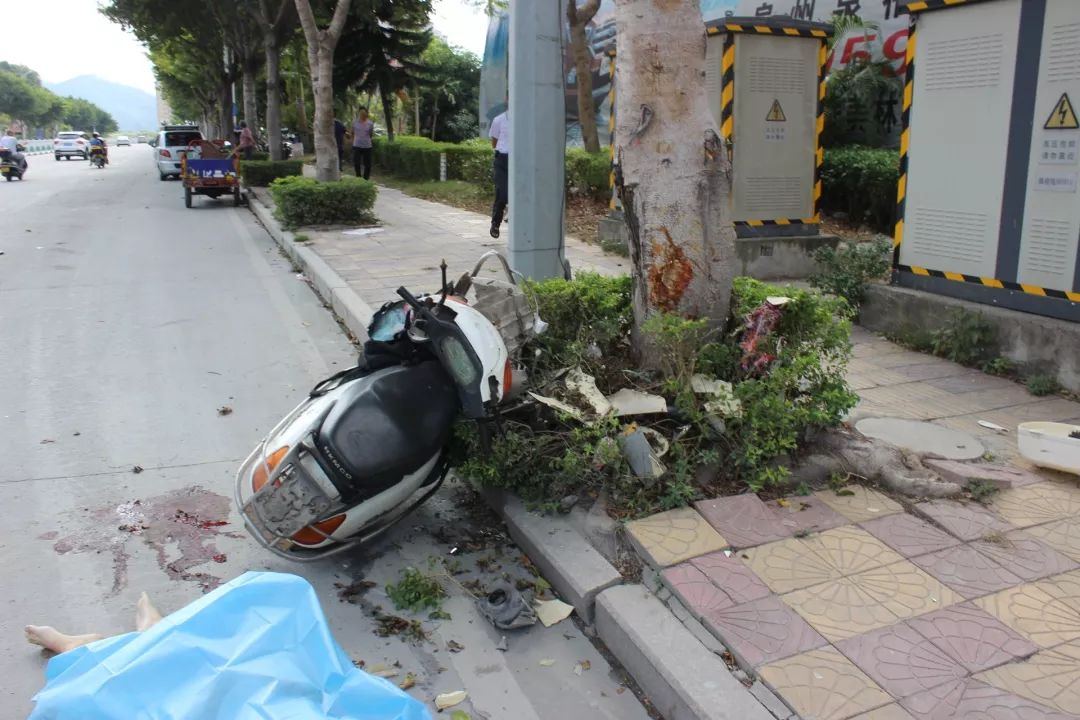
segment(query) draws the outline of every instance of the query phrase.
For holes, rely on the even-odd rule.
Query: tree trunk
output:
[[[385,118],[387,136],[389,141],[393,141],[395,134],[393,112],[393,97],[388,88],[389,87],[385,78],[378,85]]]
[[[418,136],[422,136],[421,122],[420,95],[417,87],[414,83],[413,101],[415,121],[415,134]]]
[[[337,0],[332,21],[327,29],[319,30],[309,0],[295,0],[307,43],[315,103],[315,129],[316,179],[320,181],[337,181],[340,176],[336,143],[333,130],[333,85],[332,81],[334,53],[346,20],[351,0]]]
[[[260,135],[258,118],[256,85],[257,79],[257,64],[249,61],[244,63],[243,74],[243,101],[244,119],[257,141]]]
[[[298,77],[299,91],[297,95],[297,108],[299,127],[299,133],[304,145],[306,152],[313,146],[306,108],[306,92],[303,80],[302,73],[298,73]]]
[[[438,106],[437,102],[434,102],[433,105],[432,122],[431,131],[431,138],[434,142],[436,139],[436,131],[438,115]]]
[[[316,179],[323,182],[339,180],[340,176],[336,142],[333,131],[333,90],[332,83],[333,61],[333,48],[321,43],[318,49],[317,70],[313,67],[312,79],[315,102],[314,131],[316,162]]]
[[[282,160],[280,69],[280,53],[276,40],[276,36],[271,28],[271,32],[264,33],[264,42],[266,58],[267,90],[266,126],[270,156],[272,160]]]
[[[587,151],[594,153],[600,151],[596,118],[596,112],[593,95],[592,56],[588,47],[585,28],[595,15],[599,7],[599,0],[590,0],[579,8],[575,0],[568,0],[567,12],[570,28],[571,51],[575,62],[577,105],[579,122],[584,146]]]
[[[716,327],[727,320],[734,269],[734,234],[729,207],[731,167],[708,106],[705,84],[706,37],[697,4],[675,0],[616,0],[615,12],[619,45],[617,57],[617,155],[619,184],[628,231],[634,281],[635,345],[647,358],[652,354],[640,331],[642,321],[658,312],[670,312],[693,318],[706,318]]]
[[[224,76],[221,81],[221,85],[219,89],[219,95],[218,120],[220,127],[220,132],[218,138],[235,142],[235,138],[232,137],[232,106],[233,102],[232,89],[232,77]]]

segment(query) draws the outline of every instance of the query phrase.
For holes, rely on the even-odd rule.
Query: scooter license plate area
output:
[[[331,508],[331,501],[306,475],[294,469],[279,476],[280,483],[269,482],[248,501],[245,513],[270,534],[279,537],[290,537],[300,530],[314,522]]]

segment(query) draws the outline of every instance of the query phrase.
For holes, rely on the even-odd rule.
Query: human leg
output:
[[[508,155],[496,152],[494,163],[495,197],[492,212],[490,235],[495,238],[500,237],[500,228],[508,201]]]
[[[44,626],[26,625],[25,630],[26,637],[29,642],[59,654],[101,639],[104,637],[98,634],[68,635],[60,632],[50,626]]]
[[[362,177],[362,148],[353,147],[352,151],[354,172],[356,177]]]
[[[366,148],[361,151],[362,152],[363,176],[364,179],[370,179],[373,156],[373,148]]]

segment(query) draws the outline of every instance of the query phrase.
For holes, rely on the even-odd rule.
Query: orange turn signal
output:
[[[295,542],[305,545],[318,545],[326,539],[324,535],[330,535],[339,528],[346,518],[346,514],[342,513],[304,528],[293,535],[292,538]]]
[[[265,465],[261,463],[255,466],[252,479],[252,486],[254,491],[257,492],[266,484],[269,472],[273,471],[289,451],[289,446],[283,446],[266,458]]]
[[[510,360],[508,359],[505,364],[504,368],[503,379],[502,397],[505,398],[509,395],[513,380],[513,369]]]

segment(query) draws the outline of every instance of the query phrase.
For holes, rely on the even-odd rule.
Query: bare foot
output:
[[[142,592],[137,602],[136,617],[136,629],[141,632],[147,630],[162,619],[162,617],[159,612],[152,604],[146,592]]]
[[[59,654],[90,643],[102,639],[101,635],[97,634],[75,635],[66,635],[49,626],[42,626],[26,625],[25,630],[26,638],[31,643],[45,648]]]

